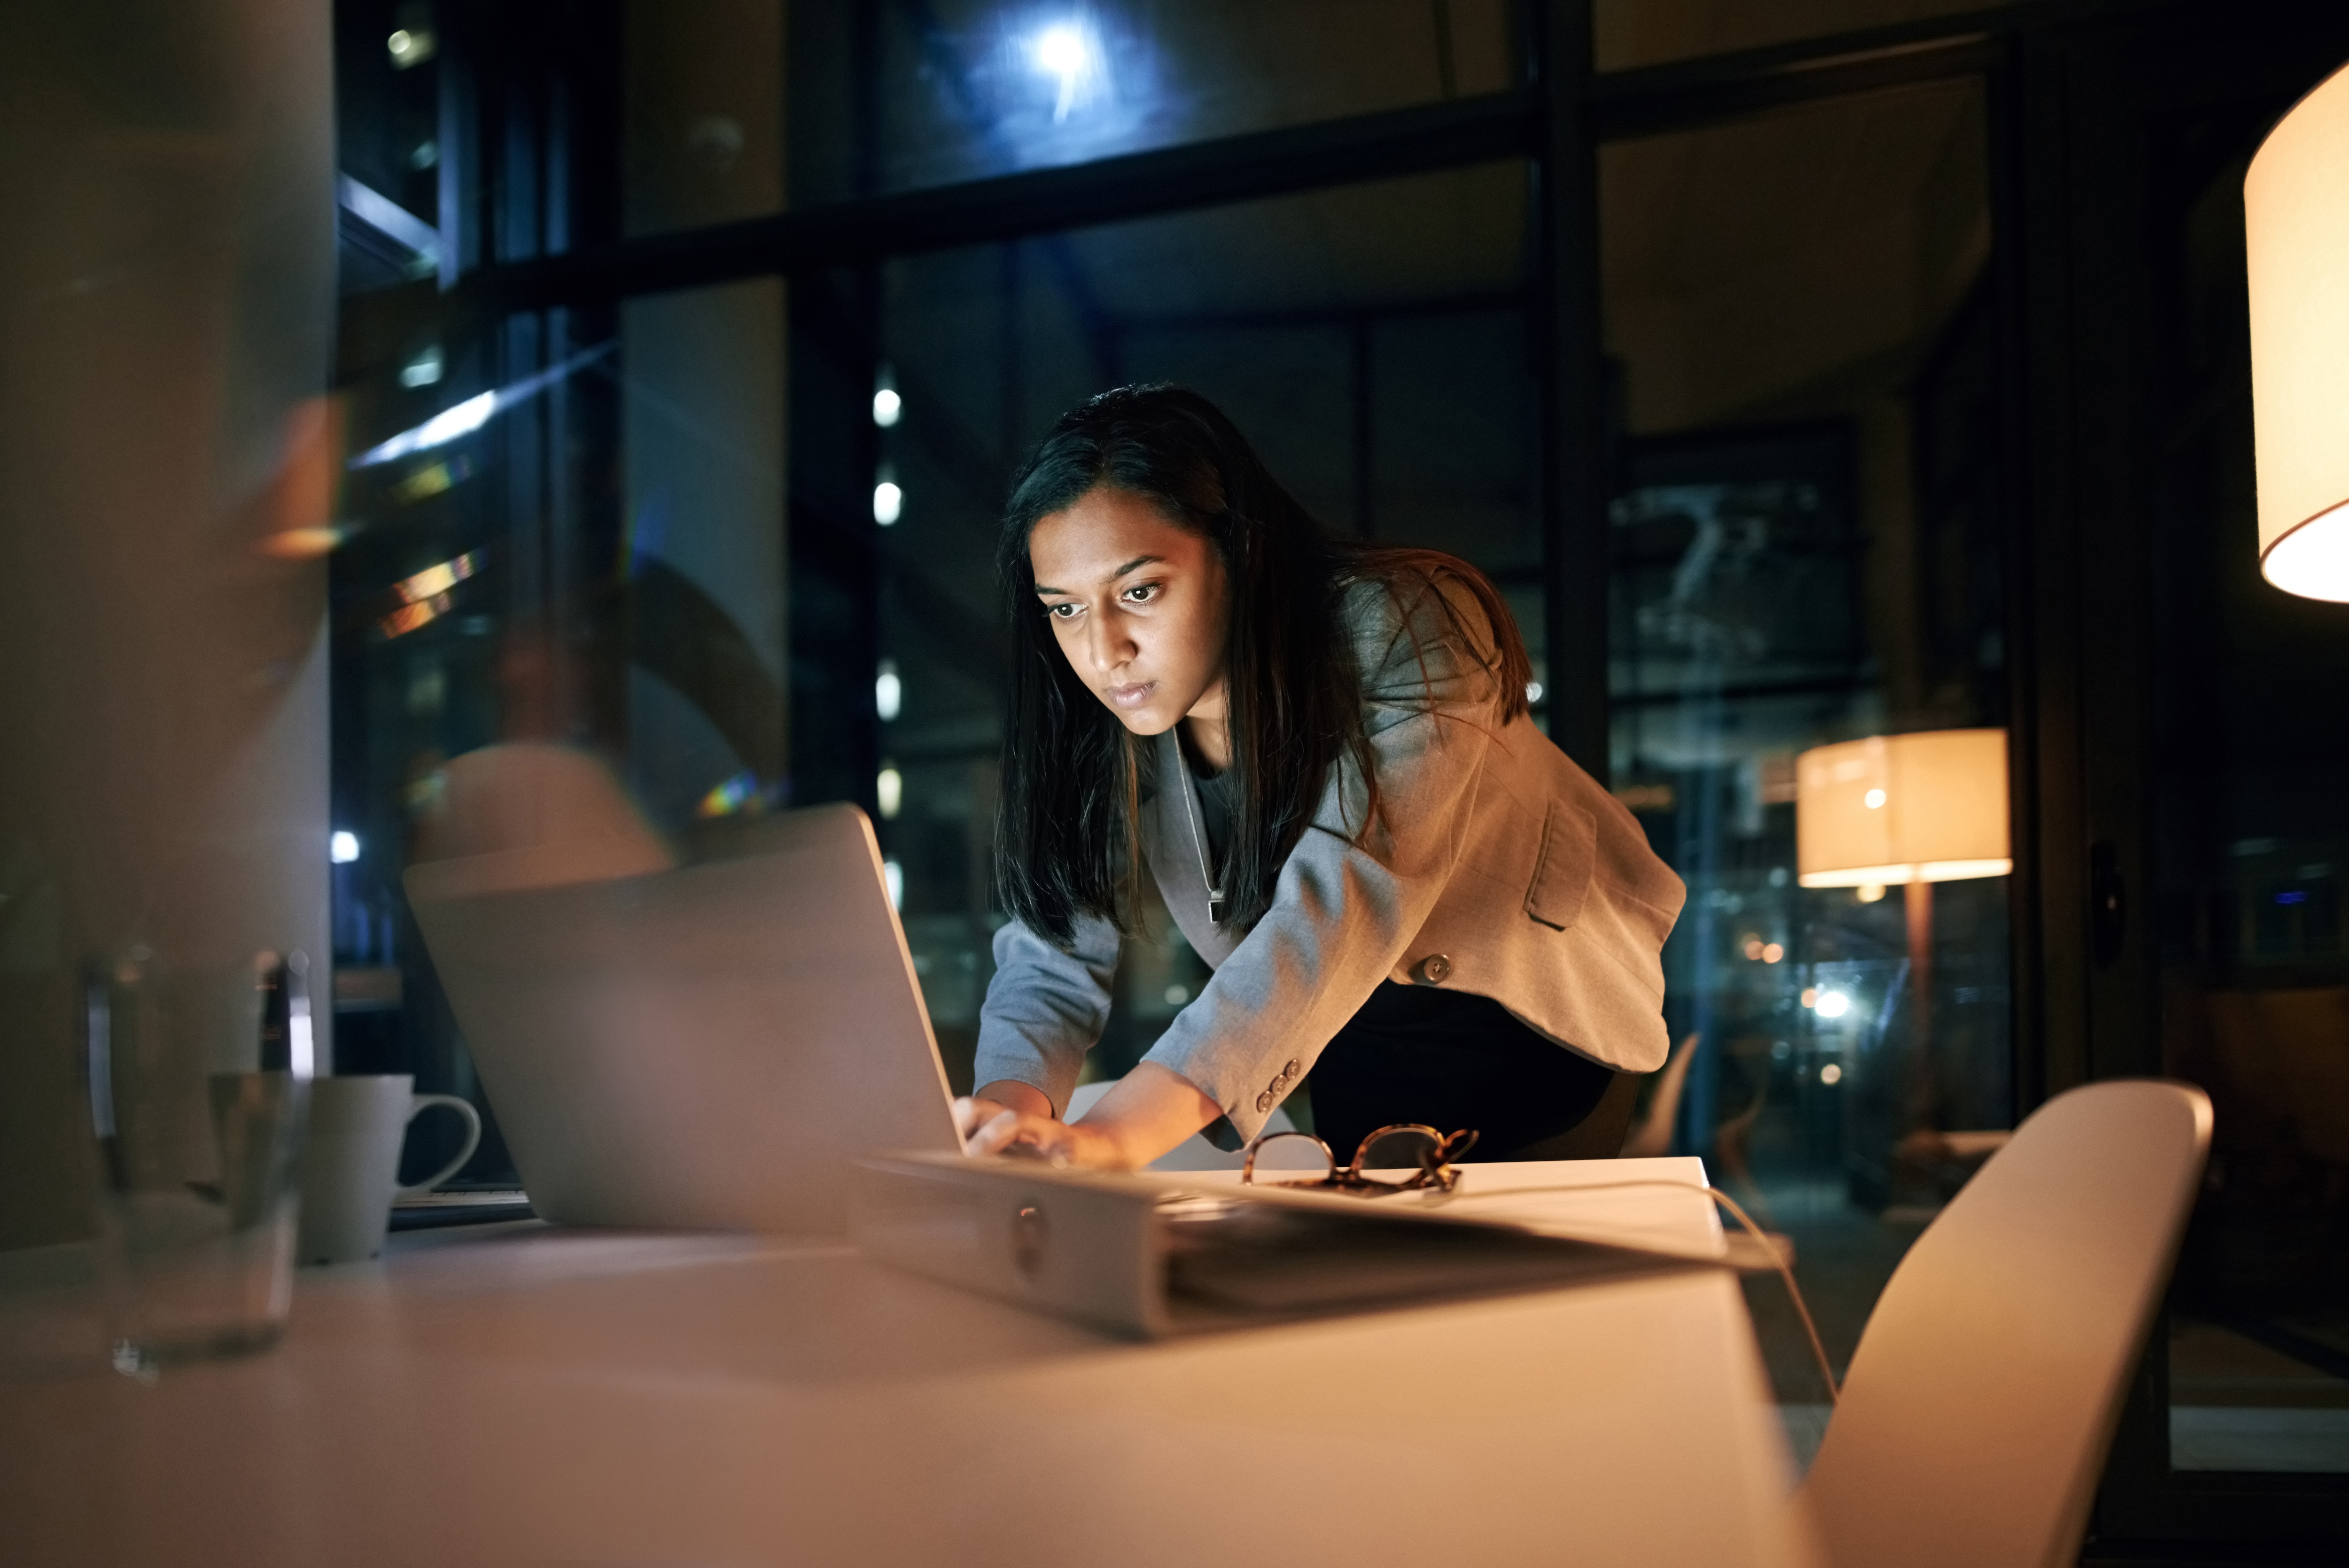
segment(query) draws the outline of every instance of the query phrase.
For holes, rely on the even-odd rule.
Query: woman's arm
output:
[[[1221,1114],[1218,1105],[1178,1073],[1146,1060],[1116,1084],[1079,1122],[1064,1123],[1053,1117],[1051,1102],[1030,1085],[1016,1081],[993,1081],[954,1106],[957,1127],[968,1154],[988,1154],[1019,1149],[1085,1168],[1136,1170],[1171,1150]]]
[[[1366,583],[1350,608],[1382,800],[1381,826],[1363,835],[1367,791],[1350,763],[1336,769],[1316,818],[1283,869],[1273,906],[1140,1066],[1076,1125],[1054,1120],[1106,1016],[1116,939],[1106,921],[1092,932],[1081,921],[1079,948],[1106,934],[1106,954],[1078,962],[1015,923],[997,934],[998,973],[983,1013],[978,1094],[956,1104],[957,1125],[972,1154],[1020,1147],[1090,1167],[1135,1169],[1201,1130],[1235,1150],[1253,1135],[1334,1033],[1393,967],[1450,876],[1489,742],[1494,687],[1477,650],[1460,649],[1431,587],[1404,606]]]
[[[1348,607],[1363,680],[1364,716],[1381,791],[1381,820],[1364,833],[1367,789],[1350,758],[1336,767],[1316,816],[1281,871],[1272,905],[1143,1059],[1185,1078],[1218,1107],[1207,1134],[1218,1146],[1236,1150],[1255,1135],[1340,1026],[1400,963],[1454,873],[1494,738],[1495,690],[1485,647],[1465,645],[1431,586],[1399,605],[1378,584],[1363,584]],[[1464,603],[1462,619],[1473,629],[1480,612]]]
[[[1034,1092],[1046,1117],[1065,1106],[1081,1076],[1086,1053],[1098,1041],[1111,1009],[1111,987],[1120,948],[1119,934],[1111,921],[1083,914],[1075,921],[1071,949],[1064,952],[1015,919],[997,930],[992,943],[995,968],[982,1005],[974,1076],[984,1095],[1008,1106],[1006,1084],[1016,1084]]]
[[[1088,916],[1078,920],[1072,951],[1063,952],[1014,920],[998,932],[994,944],[997,966],[984,1003],[976,1068],[980,1088],[953,1106],[957,1128],[969,1154],[991,1153],[1016,1147],[1093,1168],[1133,1169],[1146,1164],[1216,1119],[1217,1108],[1178,1073],[1149,1064],[1128,1076],[1074,1125],[1057,1117],[1077,1082],[1085,1052],[1097,1041],[1111,1006],[1110,985],[1119,949],[1118,932],[1107,920]]]

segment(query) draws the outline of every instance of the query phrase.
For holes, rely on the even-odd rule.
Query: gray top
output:
[[[1279,874],[1271,908],[1245,934],[1210,919],[1195,779],[1171,731],[1143,748],[1157,787],[1141,809],[1143,853],[1176,925],[1216,974],[1145,1057],[1184,1076],[1225,1109],[1206,1133],[1223,1148],[1242,1147],[1381,980],[1444,985],[1494,997],[1539,1034],[1609,1067],[1651,1071],[1666,1056],[1660,954],[1684,897],[1679,879],[1654,855],[1632,816],[1525,718],[1497,726],[1491,645],[1464,645],[1430,591],[1364,581],[1349,590],[1344,611],[1363,678],[1364,717],[1381,792],[1381,820],[1362,832],[1367,792],[1354,762],[1340,759],[1316,813]],[[1108,1017],[1119,937],[1110,921],[1084,916],[1064,953],[1015,920],[995,934],[996,969],[982,1010],[975,1082],[1030,1082],[1062,1109]],[[1483,613],[1464,589],[1446,587],[1462,624],[1481,627]]]

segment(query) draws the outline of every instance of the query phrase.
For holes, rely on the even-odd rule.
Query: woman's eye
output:
[[[1147,603],[1155,598],[1162,590],[1162,585],[1155,583],[1135,584],[1126,590],[1123,595],[1127,602],[1134,603]]]
[[[1062,602],[1046,605],[1048,614],[1053,618],[1065,621],[1073,619],[1080,606],[1073,603]]]

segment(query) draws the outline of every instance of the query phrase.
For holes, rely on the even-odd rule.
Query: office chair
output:
[[[2199,1186],[2212,1126],[2209,1101],[2198,1088],[2163,1080],[2097,1083],[2060,1095],[2031,1116],[1920,1237],[1892,1277],[1866,1326],[1804,1491],[1834,1568],[2039,1568],[2075,1562],[2116,1422]]]

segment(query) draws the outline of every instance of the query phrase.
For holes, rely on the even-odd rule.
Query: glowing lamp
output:
[[[1933,882],[2011,873],[2006,734],[1987,727],[1872,738],[1806,750],[1796,759],[1796,870],[1801,885],[1813,888],[1854,887],[1863,903],[1881,899],[1886,885],[1903,884],[1909,965],[1909,1005],[1913,1039],[1921,1047],[1931,1039]],[[1848,996],[1822,990],[1812,1004],[1820,1016],[1832,1018],[1850,1011]]]
[[[2299,102],[2271,132],[2250,165],[2244,185],[2260,552],[2263,576],[2288,593],[2320,600],[2349,603],[2349,70],[2338,71]]]
[[[1853,887],[1878,897],[1885,886],[2002,875],[2011,872],[2006,739],[2002,729],[1963,729],[1873,738],[1805,750],[1796,764],[1797,874],[1803,887]]]

